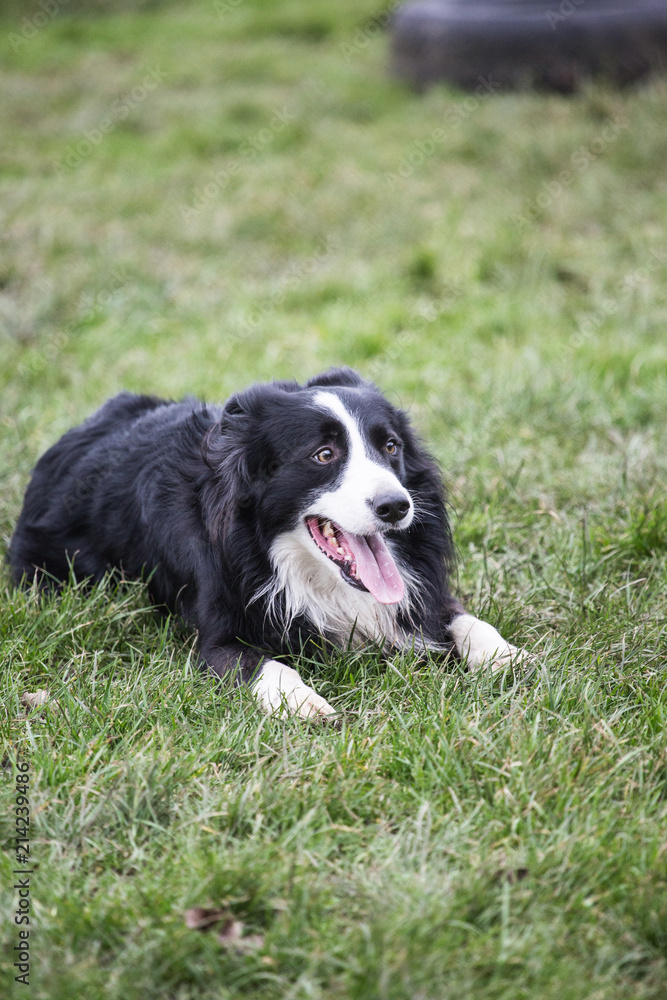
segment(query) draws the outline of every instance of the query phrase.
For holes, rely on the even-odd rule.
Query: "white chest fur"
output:
[[[313,550],[313,543],[304,524],[292,530],[279,536],[273,543],[270,554],[275,576],[263,591],[269,602],[269,614],[275,613],[278,596],[282,595],[285,607],[285,629],[298,616],[305,616],[316,631],[329,636],[345,647],[358,648],[370,642],[379,642],[382,646],[403,645],[407,638],[397,624],[399,611],[410,612],[412,587],[410,580],[406,580],[406,597],[397,605],[381,605],[370,593],[351,587],[337,572],[333,572]]]

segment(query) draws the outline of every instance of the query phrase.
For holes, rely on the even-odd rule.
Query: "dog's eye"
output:
[[[392,455],[397,453],[398,447],[396,441],[392,439],[389,439],[386,444],[385,447],[386,452]]]
[[[313,455],[314,460],[322,464],[326,464],[332,461],[335,457],[334,453],[332,449],[327,447],[321,449]]]

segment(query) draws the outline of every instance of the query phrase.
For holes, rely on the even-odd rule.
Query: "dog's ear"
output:
[[[250,418],[243,406],[243,400],[233,396],[224,407],[220,420],[211,426],[202,439],[201,450],[203,459],[213,474],[213,481],[206,487],[207,495],[206,501],[202,506],[208,531],[212,540],[217,541],[227,535],[237,513],[250,496],[251,474],[248,464],[249,451],[247,445]]]
[[[344,367],[340,368],[332,368],[308,380],[304,388],[309,388],[323,386],[333,386],[356,387],[368,384],[359,374],[349,367]]]
[[[411,424],[409,417],[403,410],[395,409],[395,416],[403,443],[406,486],[410,491],[419,493],[424,500],[428,496],[429,506],[437,507],[439,517],[444,512],[445,498],[445,489],[441,473],[437,463],[426,449]]]
[[[401,410],[397,410],[398,426],[404,445],[405,485],[416,503],[417,515],[410,531],[413,535],[423,535],[433,554],[437,553],[441,561],[447,569],[451,569],[454,563],[454,549],[448,515],[447,495],[441,471],[438,464],[426,449],[412,427],[407,414]],[[435,566],[431,574],[433,581],[438,576]],[[440,528],[439,532],[435,530],[436,525]]]
[[[396,410],[396,418],[399,432],[403,442],[404,477],[402,481],[410,493],[415,505],[415,516],[409,528],[403,532],[397,532],[393,544],[398,550],[402,561],[419,583],[421,611],[420,620],[426,634],[440,642],[447,643],[447,633],[443,630],[444,610],[451,599],[449,595],[449,577],[455,566],[455,552],[448,515],[447,497],[440,469],[411,427],[408,417],[402,410]]]
[[[223,415],[236,416],[241,415],[248,412],[245,404],[244,395],[239,393],[230,397],[224,405],[223,410]]]

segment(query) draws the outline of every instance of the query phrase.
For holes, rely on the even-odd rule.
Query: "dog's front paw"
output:
[[[529,659],[529,654],[524,650],[516,647],[507,642],[493,626],[467,614],[462,614],[455,617],[450,625],[450,629],[458,654],[471,670],[489,668],[495,672],[511,665],[516,666],[525,664]]]
[[[497,649],[490,653],[484,654],[479,658],[472,659],[469,657],[468,662],[470,666],[477,668],[490,667],[493,671],[500,670],[508,666],[519,666],[526,665],[530,657],[527,651],[521,648],[516,647],[509,643],[503,640],[503,647]]]
[[[330,705],[310,687],[303,682],[296,670],[277,661],[269,660],[263,665],[260,675],[255,681],[252,689],[254,695],[268,714],[276,716],[290,714],[314,721],[336,715],[335,709]]]
[[[298,714],[300,717],[314,721],[319,721],[324,718],[336,715],[335,709],[331,706],[309,686],[302,684],[287,699],[288,707],[293,714]]]

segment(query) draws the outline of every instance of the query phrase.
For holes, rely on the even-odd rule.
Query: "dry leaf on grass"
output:
[[[185,910],[184,917],[186,925],[189,929],[204,930],[208,929],[216,923],[229,918],[229,912],[225,910],[197,907]]]
[[[242,921],[234,920],[230,920],[218,934],[218,939],[222,945],[238,953],[247,953],[258,949],[262,947],[264,943],[264,939],[263,935],[248,935],[244,937],[242,935],[244,925]]]
[[[244,922],[236,919],[229,911],[220,909],[195,907],[185,911],[184,916],[186,926],[191,929],[206,931],[217,924],[222,924],[217,935],[219,941],[223,946],[240,954],[250,952],[261,948],[264,943],[264,935],[249,935],[243,937]]]
[[[40,689],[34,692],[23,692],[20,699],[22,705],[28,710],[32,710],[43,707],[49,700],[49,692],[43,689]]]

